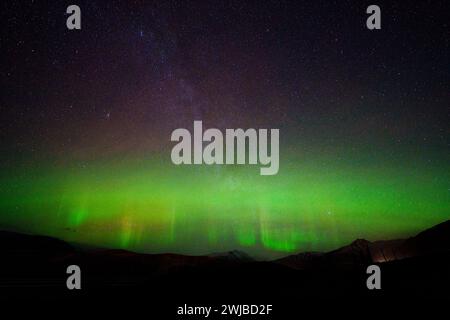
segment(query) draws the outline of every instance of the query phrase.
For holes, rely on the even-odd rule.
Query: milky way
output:
[[[45,234],[80,243],[149,252],[176,252],[194,254],[240,249],[259,257],[273,257],[297,251],[333,249],[357,238],[375,239],[404,237],[450,218],[450,185],[448,108],[450,104],[448,17],[445,2],[398,4],[378,2],[382,12],[382,29],[370,31],[365,27],[366,5],[357,1],[339,4],[327,1],[243,3],[239,1],[194,3],[176,2],[77,1],[82,13],[82,30],[69,31],[66,27],[66,4],[40,2],[4,3],[2,35],[1,163],[0,226],[5,229]],[[240,165],[208,166],[175,166],[170,159],[172,130],[192,126],[193,120],[202,120],[207,128],[280,128],[280,169],[276,176],[260,176],[254,166]]]

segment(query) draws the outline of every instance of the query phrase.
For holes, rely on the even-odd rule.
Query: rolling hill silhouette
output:
[[[434,254],[448,254],[450,251],[450,219],[422,232],[417,235],[407,239],[387,240],[381,240],[372,242],[364,239],[358,239],[348,245],[327,253],[309,252],[292,255],[276,260],[277,263],[298,269],[302,269],[323,266],[346,267],[362,264],[382,263],[416,257],[421,257]]]
[[[255,261],[243,252],[233,251],[202,256],[193,256],[174,254],[143,254],[120,250],[88,249],[79,247],[54,238],[22,234],[4,231],[0,232],[0,300],[22,300],[93,301],[127,301],[131,302],[155,299],[171,306],[188,301],[208,301],[224,303],[232,298],[237,299],[284,303],[288,309],[299,299],[306,301],[330,300],[335,301],[365,301],[370,298],[380,302],[420,299],[449,299],[450,241],[450,220],[423,231],[412,238],[371,242],[360,238],[348,245],[329,252],[309,252],[292,255],[272,261]],[[80,266],[82,273],[82,290],[76,292],[66,289],[66,267],[72,264]],[[382,290],[372,291],[366,288],[366,267],[371,264],[378,264],[382,271]]]

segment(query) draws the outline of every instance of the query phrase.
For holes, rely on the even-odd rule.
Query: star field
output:
[[[394,238],[407,235],[450,218],[449,171],[449,8],[445,1],[413,3],[378,1],[382,14],[382,29],[372,31],[365,28],[367,1],[256,2],[114,1],[77,1],[82,13],[82,30],[67,30],[66,25],[68,1],[7,1],[2,5],[1,132],[1,152],[0,227],[52,235],[71,241],[151,252],[178,252],[196,254],[239,248],[260,257],[278,256],[293,251],[332,249],[356,238]],[[202,120],[208,128],[280,128],[280,172],[274,177],[260,177],[252,167],[226,166],[177,167],[170,162],[170,134],[175,128],[191,127],[194,120]]]

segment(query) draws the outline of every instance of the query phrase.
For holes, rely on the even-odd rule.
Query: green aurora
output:
[[[151,253],[169,252],[197,255],[239,249],[258,259],[270,259],[297,252],[332,250],[360,238],[379,240],[408,237],[450,218],[449,42],[447,8],[440,2],[401,2],[384,5],[382,30],[366,29],[366,8],[357,1],[252,1],[84,1],[82,30],[67,30],[66,1],[6,1],[2,43],[0,156],[0,229],[52,236],[78,244]],[[194,120],[202,120],[205,129],[280,129],[280,165],[278,175],[260,176],[260,165],[174,165],[171,161],[171,133],[178,128],[192,129]]]
[[[5,170],[2,177],[3,188],[0,201],[1,208],[0,223],[4,228],[54,236],[68,241],[95,246],[121,248],[142,252],[172,252],[190,254],[201,254],[236,249],[243,250],[259,258],[273,258],[295,252],[317,250],[330,250],[359,238],[375,240],[408,236],[449,218],[450,206],[448,186],[450,175],[443,165],[431,166],[419,161],[399,162],[390,161],[390,167],[375,161],[361,161],[358,165],[323,156],[312,159],[300,159],[293,154],[285,155],[281,152],[282,157],[279,174],[274,176],[259,176],[259,166],[194,166],[174,166],[167,158],[160,158],[94,162],[87,165],[42,166],[18,170]]]

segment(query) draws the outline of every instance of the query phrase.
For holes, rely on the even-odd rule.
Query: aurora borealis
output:
[[[446,218],[449,209],[447,187],[448,173],[437,170],[424,171],[424,166],[413,165],[402,168],[370,168],[367,164],[356,168],[343,165],[324,173],[322,166],[305,163],[287,167],[276,177],[262,177],[254,173],[255,169],[199,167],[172,168],[152,159],[120,165],[103,164],[88,168],[62,168],[36,174],[29,172],[22,178],[6,180],[14,189],[2,197],[3,220],[25,226],[30,231],[54,235],[72,241],[152,252],[166,251],[204,253],[235,248],[262,254],[265,250],[283,253],[304,250],[330,249],[362,236],[374,239],[408,234]],[[184,177],[183,182],[178,179],[180,174]],[[29,176],[35,177],[31,182]]]
[[[219,2],[215,4],[172,2],[163,3],[112,1],[79,1],[82,13],[82,31],[68,31],[65,26],[65,3],[6,3],[7,27],[2,30],[6,59],[2,71],[0,228],[49,235],[80,244],[118,248],[150,253],[163,252],[202,254],[238,249],[258,258],[271,258],[301,251],[330,250],[362,237],[370,240],[403,238],[450,218],[450,166],[448,112],[450,102],[449,43],[445,31],[446,22],[438,1],[431,9],[425,4],[382,4],[383,28],[375,32],[365,29],[365,6],[356,1],[352,4],[268,2],[264,3]],[[258,167],[245,165],[203,165],[175,166],[170,159],[170,134],[175,128],[191,127],[194,120],[202,120],[208,128],[280,128],[280,170],[275,176],[260,176]]]

